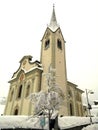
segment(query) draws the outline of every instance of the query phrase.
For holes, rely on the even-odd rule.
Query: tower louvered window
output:
[[[45,41],[45,49],[49,48],[50,40],[49,39]]]
[[[57,42],[57,47],[62,50],[62,43],[60,39],[58,39]]]

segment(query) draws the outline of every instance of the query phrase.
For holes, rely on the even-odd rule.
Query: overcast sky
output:
[[[98,0],[34,0],[0,0],[0,97],[7,96],[9,86],[8,82],[11,78],[13,74],[17,70],[19,66],[19,62],[24,55],[32,55],[34,60],[40,60],[40,51],[41,43],[40,41],[44,33],[46,28],[50,21],[51,16],[54,2],[55,6],[55,10],[58,24],[59,24],[66,42],[66,51],[67,73],[67,79],[72,82],[78,85],[79,88],[84,90],[89,88],[95,92],[91,97],[98,100]]]

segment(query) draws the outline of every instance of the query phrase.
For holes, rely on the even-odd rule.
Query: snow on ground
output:
[[[98,124],[93,124],[91,125],[90,125],[86,127],[85,127],[81,130],[98,130]]]
[[[25,116],[1,116],[0,119],[0,128],[17,128],[15,127],[20,128],[41,128],[40,123],[40,118],[39,117]],[[46,118],[46,123],[45,128],[48,128],[47,123],[48,125],[48,121]]]
[[[88,117],[73,117],[75,116],[71,117],[65,117],[67,116],[60,118],[59,119],[59,125],[62,130],[66,128],[71,128],[77,126],[83,125],[90,124],[90,118]],[[94,124],[95,121],[96,122],[98,122],[98,117],[93,117],[92,119]]]
[[[37,117],[36,115],[36,117],[30,116],[0,116],[0,128],[16,128],[14,127],[21,128],[38,128],[38,129],[42,128],[40,125],[40,121],[41,117]],[[77,126],[83,125],[85,124],[89,124],[90,122],[89,118],[87,117],[59,117],[58,120],[59,126],[61,130],[62,128],[62,130],[67,128],[71,128]],[[45,118],[45,125],[44,129],[47,129],[48,127],[48,118]],[[93,117],[93,122],[98,122],[98,117]],[[94,130],[98,130],[98,129],[94,129]],[[86,130],[85,128],[84,130]]]

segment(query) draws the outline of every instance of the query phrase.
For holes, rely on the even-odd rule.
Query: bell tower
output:
[[[58,24],[56,19],[55,10],[54,6],[53,5],[53,10],[51,18],[50,23],[47,27],[45,32],[42,38],[41,43],[42,41],[41,48],[41,61],[43,69],[42,80],[41,84],[41,88],[42,90],[46,90],[47,88],[46,84],[44,83],[46,83],[46,79],[44,75],[44,73],[47,74],[49,69],[50,64],[51,66],[51,67],[55,69],[55,75],[56,79],[55,80],[57,85],[63,90],[65,97],[65,102],[64,107],[61,111],[61,114],[66,115],[68,115],[68,111],[67,108],[68,110],[67,96],[68,98],[67,93],[67,79],[66,64],[65,47],[65,41],[60,28]]]

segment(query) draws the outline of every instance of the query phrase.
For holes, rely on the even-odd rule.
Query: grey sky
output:
[[[8,82],[13,74],[17,70],[19,66],[19,62],[23,56],[29,54],[33,56],[33,60],[40,59],[40,51],[41,43],[40,41],[43,35],[48,24],[49,24],[52,12],[53,3],[55,3],[55,9],[57,21],[61,28],[64,38],[66,42],[66,50],[67,72],[67,76],[68,80],[78,85],[80,89],[91,89],[96,93],[90,98],[98,99],[98,43],[98,0],[60,0],[56,1],[48,0],[43,0],[39,1],[39,0],[34,1],[30,0],[29,1],[23,0],[19,0],[15,1],[11,0],[0,1],[0,57],[0,96],[7,96],[9,86]]]

